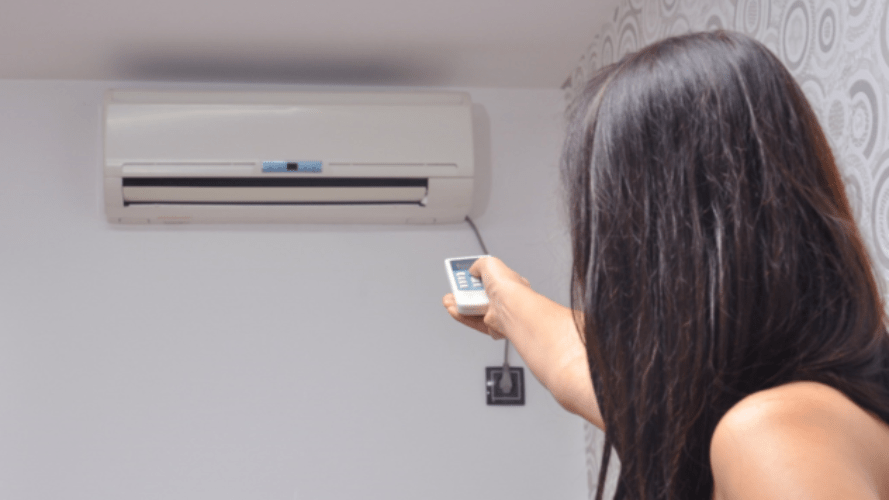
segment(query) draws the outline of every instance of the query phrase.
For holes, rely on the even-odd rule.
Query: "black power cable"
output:
[[[512,378],[510,374],[508,358],[509,350],[509,339],[504,337],[505,343],[503,369],[499,385],[501,390],[505,393],[511,392],[512,388]],[[470,217],[467,215],[465,219],[469,224],[475,233],[485,255],[490,255],[476,226]]]

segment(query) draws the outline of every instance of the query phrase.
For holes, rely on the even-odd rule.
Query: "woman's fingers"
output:
[[[530,287],[530,281],[507,266],[499,259],[492,256],[479,258],[469,269],[469,273],[477,277],[482,281],[490,295],[490,288],[507,285],[510,282],[518,282]]]
[[[505,338],[509,321],[515,314],[510,309],[513,294],[516,287],[530,287],[529,281],[511,269],[495,257],[484,257],[477,260],[469,269],[470,274],[479,277],[482,282],[489,301],[488,309],[484,316],[463,316],[458,313],[453,294],[447,294],[442,301],[453,318],[466,325],[490,336],[496,340]]]
[[[485,325],[483,316],[468,316],[462,315],[458,312],[456,302],[453,294],[449,293],[443,297],[443,304],[454,319],[465,325],[477,330],[482,333],[495,337],[491,330]]]

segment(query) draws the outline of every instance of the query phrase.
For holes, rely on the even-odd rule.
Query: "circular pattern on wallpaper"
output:
[[[843,54],[844,44],[843,38],[844,30],[842,10],[835,0],[826,0],[821,5],[815,16],[814,25],[814,33],[812,39],[812,47],[813,61],[817,66],[819,76],[826,80],[836,73],[840,62],[839,57]]]
[[[589,422],[584,422],[583,425],[584,430],[585,452],[585,458],[587,477],[587,485],[588,491],[595,492],[597,484],[597,472],[599,468],[597,458],[598,450],[595,439],[591,435],[592,431]]]
[[[708,31],[719,30],[724,29],[725,25],[723,21],[718,15],[714,14],[709,18],[705,24],[705,30]]]
[[[833,6],[828,5],[819,16],[817,36],[821,53],[830,53],[836,44],[837,34],[837,16]]]
[[[780,48],[779,35],[777,28],[773,30],[767,31],[764,37],[760,38],[760,41],[774,54],[779,57],[780,52]]]
[[[884,3],[882,19],[880,30],[880,44],[883,56],[883,63],[885,69],[889,70],[889,3]]]
[[[889,268],[889,181],[889,151],[883,155],[883,156],[878,164],[880,173],[876,185],[876,189],[874,192],[874,200],[872,216],[873,228],[873,236],[877,255],[881,263],[884,268]]]
[[[840,99],[834,99],[829,106],[826,123],[826,131],[829,137],[833,142],[836,148],[842,143],[844,136],[846,113],[843,103]]]
[[[615,55],[614,46],[611,35],[607,35],[603,37],[603,39],[600,54],[601,67],[605,67],[615,62]]]
[[[870,51],[877,48],[879,44],[878,38],[879,26],[885,6],[885,0],[839,0],[841,8],[838,13],[839,21],[845,26],[840,41],[844,52],[850,55],[857,54],[861,51]]]
[[[582,81],[577,81],[577,83],[585,83],[586,79],[601,67],[600,50],[599,52],[600,46],[597,39],[588,48],[581,65],[584,75],[580,77]]]
[[[870,175],[863,159],[858,154],[848,154],[837,158],[846,192],[854,217],[862,232],[862,236],[869,236],[870,230],[869,209],[870,197],[869,199]]]
[[[660,0],[646,0],[642,8],[640,19],[642,33],[642,38],[641,42],[645,45],[652,43],[660,39],[664,28],[660,11]]]
[[[846,193],[854,218],[859,224],[862,219],[862,210],[863,198],[862,183],[856,174],[851,174],[843,175],[842,178]]]
[[[804,61],[808,51],[810,30],[809,23],[811,18],[807,5],[801,0],[795,0],[786,12],[782,23],[781,54],[785,63],[792,72],[799,69]]]
[[[688,20],[682,16],[677,16],[672,25],[670,29],[670,36],[677,36],[686,34],[692,31],[691,30]]]
[[[764,0],[738,0],[735,9],[735,29],[752,36],[758,39],[768,24],[770,1]]]
[[[638,32],[635,17],[629,16],[624,19],[620,28],[620,34],[619,38],[617,60],[628,54],[634,52],[639,49],[638,36]]]
[[[868,2],[873,0],[847,0],[847,4],[849,9],[850,16],[855,17],[859,16],[863,13]]]
[[[662,11],[665,16],[669,16],[675,13],[679,4],[679,0],[661,0]]]
[[[867,159],[873,156],[878,144],[880,125],[881,95],[876,92],[872,77],[865,73],[859,73],[851,81],[848,93],[850,101],[848,132],[853,147]]]
[[[812,109],[815,113],[820,123],[825,123],[826,117],[825,92],[820,80],[811,76],[802,75],[795,77]]]
[[[846,52],[863,48],[870,50],[878,45],[874,37],[879,31],[879,24],[886,4],[885,0],[848,0],[844,3],[846,14],[842,20],[846,26],[846,32],[843,39],[843,45]]]

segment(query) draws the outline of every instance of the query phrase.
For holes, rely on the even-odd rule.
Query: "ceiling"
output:
[[[0,79],[75,79],[295,83],[299,84],[557,88],[565,81],[603,23],[612,15],[619,0],[314,0],[304,1],[258,0],[248,1],[174,0],[94,0],[66,1],[2,0],[0,7]]]

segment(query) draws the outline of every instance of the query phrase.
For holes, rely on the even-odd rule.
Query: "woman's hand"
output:
[[[528,281],[495,257],[478,259],[469,270],[471,274],[480,278],[489,297],[489,305],[485,316],[465,316],[458,314],[453,294],[444,295],[443,304],[454,319],[495,339],[508,338],[533,374],[553,395],[566,410],[579,415],[599,427],[605,429],[592,384],[585,347],[574,321],[573,311],[532,290]]]
[[[481,279],[489,299],[488,309],[484,316],[465,316],[458,313],[454,295],[449,293],[443,297],[443,304],[454,319],[472,328],[489,335],[496,340],[509,336],[511,329],[515,327],[515,313],[509,309],[513,303],[510,299],[519,289],[530,290],[530,282],[508,267],[499,259],[495,257],[484,257],[477,260],[469,270],[469,273]]]

